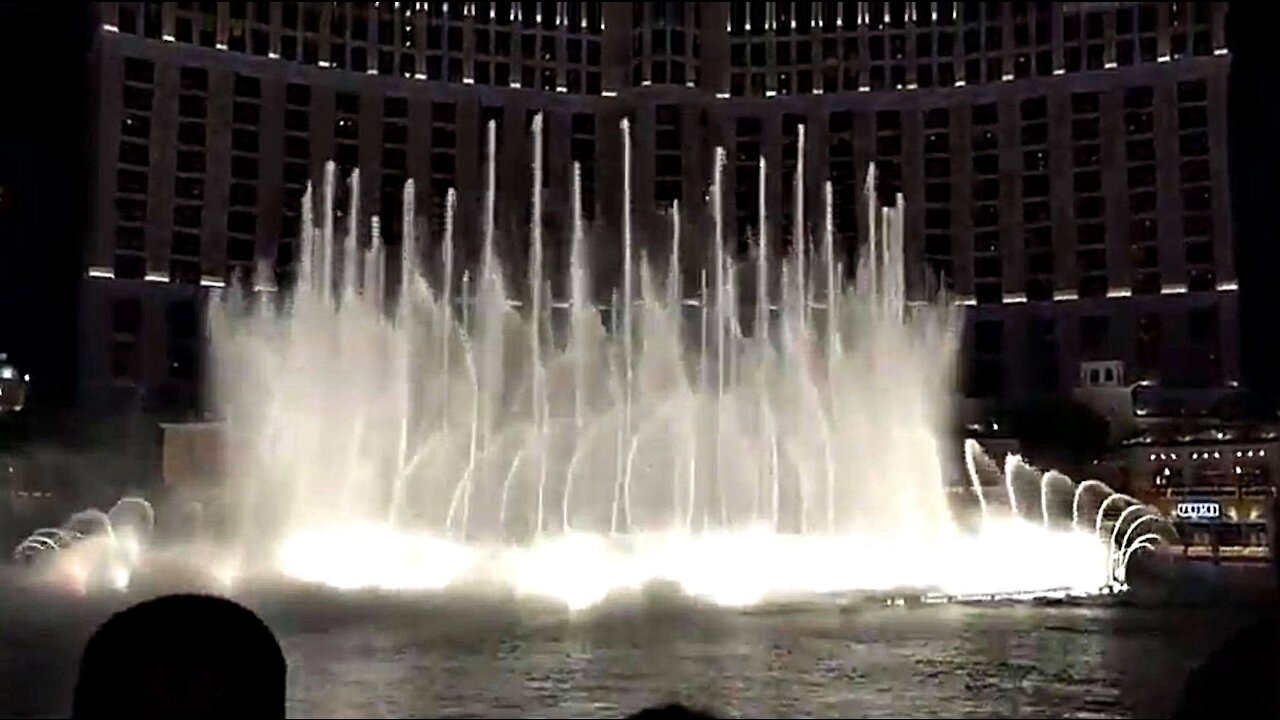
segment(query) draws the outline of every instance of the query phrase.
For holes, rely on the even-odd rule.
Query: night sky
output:
[[[1239,283],[1243,384],[1275,404],[1280,388],[1280,250],[1280,122],[1280,78],[1271,13],[1256,4],[1234,3],[1228,17],[1229,46],[1233,54],[1229,90],[1229,123],[1232,208]]]
[[[74,401],[76,362],[76,295],[82,249],[88,228],[92,115],[91,69],[88,60],[93,34],[88,4],[34,2],[0,3],[0,94],[4,108],[0,115],[0,232],[0,350],[34,378],[28,408],[36,415],[60,411]]]
[[[95,30],[90,6],[47,2],[0,2],[0,91],[5,110],[0,113],[0,336],[0,349],[34,378],[31,413],[57,415],[75,403],[77,287],[89,222],[94,70],[89,61]],[[1280,181],[1280,67],[1269,45],[1275,42],[1268,15],[1256,4],[1235,3],[1229,18],[1229,44],[1233,53],[1230,111],[1232,205],[1240,280],[1242,358],[1246,384],[1273,398],[1280,392],[1280,257]]]

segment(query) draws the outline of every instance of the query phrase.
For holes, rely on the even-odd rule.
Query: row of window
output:
[[[1128,382],[1142,380],[1171,381],[1188,386],[1218,386],[1223,382],[1220,352],[1221,326],[1218,306],[1210,305],[1189,308],[1179,322],[1185,329],[1184,345],[1174,348],[1165,327],[1169,314],[1145,313],[1138,316],[1130,327],[1116,328],[1118,317],[1107,315],[1084,315],[1075,319],[1076,349],[1080,360],[1113,359],[1116,345],[1125,341],[1115,333],[1130,331],[1134,339],[1133,355],[1125,361],[1130,370]],[[967,390],[970,395],[981,397],[999,396],[1009,390],[1008,355],[1017,349],[1010,346],[1010,328],[1000,319],[981,319],[973,323],[969,340]],[[1027,319],[1024,330],[1025,355],[1021,362],[1028,389],[1044,392],[1056,392],[1063,377],[1059,363],[1060,333],[1070,332],[1066,324],[1052,317],[1032,317]]]
[[[1080,296],[1098,296],[1108,292],[1100,133],[1101,95],[1087,92],[1069,96],[1074,229],[1051,221],[1048,98],[1032,97],[1017,104],[1021,157],[1019,180],[1025,249],[1026,301],[1054,300],[1054,232],[1075,232]],[[209,77],[205,68],[184,67],[179,74],[173,256],[193,266],[172,273],[198,280],[204,191]],[[971,145],[974,292],[979,303],[1004,302],[998,105],[990,103],[970,107]],[[1203,81],[1186,81],[1176,86],[1184,220],[1191,289],[1213,289],[1207,133],[1207,87]],[[1137,292],[1161,292],[1155,223],[1156,173],[1152,87],[1133,87],[1123,93],[1131,241]],[[142,225],[145,218],[153,64],[145,59],[125,59],[123,94],[140,93],[122,122],[120,183],[118,249],[138,253],[137,268],[119,273],[127,278],[142,275]],[[234,75],[230,170],[229,260],[249,264],[254,258],[262,87],[259,77]],[[951,240],[956,209],[952,207],[951,109],[935,108],[923,113],[922,154],[925,252],[936,276],[952,277]],[[297,237],[301,196],[313,170],[310,143],[312,88],[292,82],[285,87],[284,155],[285,207],[280,254]],[[390,235],[398,221],[399,191],[408,177],[409,101],[390,95],[382,99],[381,214]],[[740,236],[758,225],[759,167],[763,129],[760,118],[737,119],[733,197]],[[679,105],[657,107],[654,196],[661,208],[680,198],[684,179]],[[432,104],[430,169],[432,196],[440,202],[456,183],[456,106],[449,102]],[[880,197],[888,201],[902,189],[903,120],[900,111],[888,110],[874,114],[874,148]],[[840,110],[828,116],[827,172],[840,196],[856,195],[853,165],[853,112]],[[361,95],[339,91],[334,97],[334,153],[345,174],[360,164]],[[584,184],[594,190],[594,116],[574,115],[573,156],[585,169]],[[801,115],[784,116],[784,188],[793,185]],[[833,220],[842,247],[853,247],[857,220],[851,203],[839,203]],[[791,196],[784,192],[782,248],[789,243]],[[485,108],[482,114],[502,119],[502,108]],[[583,120],[591,120],[591,132],[582,131]]]
[[[1001,27],[1009,24],[1014,47],[1051,41],[1053,24],[1061,18],[1063,42],[1102,41],[1109,32],[1115,36],[1164,34],[1172,39],[1222,24],[1223,9],[1210,2],[1151,2],[1089,7],[1071,3],[915,2],[811,2],[784,0],[770,3],[731,3],[727,30],[733,38],[763,36],[796,37],[847,32],[920,32],[932,29]],[[990,49],[999,49],[999,40],[992,40]]]

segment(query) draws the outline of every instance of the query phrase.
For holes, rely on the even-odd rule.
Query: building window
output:
[[[1151,87],[1138,86],[1125,89],[1123,104],[1129,209],[1129,243],[1133,267],[1133,292],[1139,294],[1155,294],[1161,291],[1161,276],[1159,270],[1158,231],[1156,213],[1155,165],[1153,91]]]

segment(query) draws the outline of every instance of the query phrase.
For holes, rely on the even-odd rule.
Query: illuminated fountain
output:
[[[761,232],[749,263],[739,263],[725,252],[723,149],[717,149],[706,263],[682,268],[680,208],[673,208],[669,251],[645,256],[633,244],[630,202],[631,140],[624,120],[625,207],[621,236],[622,274],[608,303],[593,295],[589,253],[614,238],[593,237],[583,219],[576,167],[569,267],[550,267],[545,258],[541,194],[533,193],[527,275],[513,278],[499,262],[495,217],[495,124],[489,123],[480,266],[461,268],[453,226],[457,197],[448,196],[443,235],[426,248],[415,236],[414,188],[407,183],[396,263],[374,217],[362,243],[358,173],[351,174],[344,228],[335,221],[342,186],[329,163],[318,195],[306,194],[297,286],[285,297],[232,292],[210,309],[214,393],[225,405],[236,549],[246,572],[267,571],[338,587],[435,588],[481,581],[586,607],[610,592],[661,580],[718,603],[745,604],[787,594],[926,588],[949,593],[1094,592],[1124,576],[1121,561],[1153,539],[1135,531],[1101,542],[1098,531],[1139,520],[1100,486],[1006,464],[1007,497],[985,498],[978,468],[993,463],[971,444],[965,457],[981,507],[977,532],[961,531],[948,502],[939,441],[947,425],[957,347],[957,317],[948,302],[906,302],[901,197],[884,209],[869,188],[866,198],[834,198],[828,182],[816,238],[811,238],[798,201],[795,246],[786,256]],[[858,200],[872,209],[853,283],[848,283],[832,227],[832,204]],[[533,188],[542,187],[542,121],[533,120]],[[550,278],[567,277],[568,297],[552,297]],[[1018,473],[1034,475],[1035,492],[1017,485]],[[804,198],[803,173],[797,172],[796,198]]]
[[[155,513],[150,503],[140,497],[124,497],[107,512],[92,508],[74,513],[59,527],[38,529],[18,544],[13,553],[13,560],[34,567],[38,581],[54,584],[77,593],[106,588],[120,590],[128,587],[132,574],[142,561],[155,526]]]

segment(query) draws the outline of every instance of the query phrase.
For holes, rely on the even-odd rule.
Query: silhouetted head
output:
[[[698,710],[693,709],[678,703],[671,703],[664,705],[646,708],[629,716],[629,720],[715,720],[715,716]]]
[[[227,599],[196,595],[172,595],[140,603],[112,616],[92,635],[83,652],[73,705],[74,717],[178,717],[201,718],[228,717],[284,717],[286,662],[272,631],[251,611]]]

